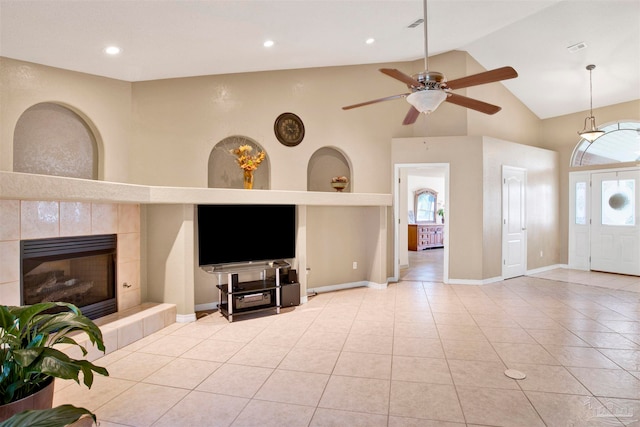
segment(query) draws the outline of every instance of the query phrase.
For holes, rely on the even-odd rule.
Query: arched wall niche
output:
[[[254,156],[265,150],[261,145],[254,140],[244,136],[235,135],[226,138],[222,140],[215,145],[210,153],[208,164],[208,188],[244,188],[243,179],[243,171],[237,163],[236,157],[231,151],[243,145],[249,145],[252,149],[251,154]],[[270,164],[268,154],[262,162],[254,172],[254,189],[270,189]]]
[[[342,192],[352,192],[353,185],[351,173],[351,166],[348,158],[339,148],[326,146],[321,148],[314,152],[309,161],[307,169],[307,191],[336,191],[331,185],[332,177],[343,176],[348,179],[348,185]]]
[[[13,171],[36,174],[70,177],[95,180],[99,178],[101,169],[99,163],[101,151],[100,139],[95,127],[85,115],[69,106],[51,102],[42,102],[34,105],[24,111],[16,123],[13,142]]]

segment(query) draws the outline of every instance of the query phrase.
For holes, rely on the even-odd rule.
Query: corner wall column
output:
[[[148,246],[147,273],[148,280],[147,291],[148,300],[155,302],[176,304],[177,310],[177,322],[195,321],[194,272],[194,257],[195,215],[194,204],[182,204],[180,205],[149,205],[147,209],[147,242]]]

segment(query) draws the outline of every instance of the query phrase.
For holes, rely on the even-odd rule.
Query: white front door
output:
[[[527,255],[526,238],[526,206],[525,202],[526,198],[526,170],[508,166],[503,166],[502,176],[503,180],[502,194],[503,212],[502,250],[503,260],[502,277],[505,279],[524,275],[526,271],[526,259]]]
[[[640,275],[640,220],[639,215],[640,185],[640,170],[627,170],[623,171],[596,173],[592,174],[591,210],[592,214],[591,233],[591,270],[633,275]]]

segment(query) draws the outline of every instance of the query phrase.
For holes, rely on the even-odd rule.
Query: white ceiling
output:
[[[0,0],[0,55],[12,58],[129,81],[137,81],[200,75],[416,60],[425,57],[423,26],[411,29],[407,26],[423,16],[422,0],[199,0],[76,0]],[[428,0],[428,44],[429,56],[456,49],[466,51],[488,70],[511,64],[520,76],[502,83],[541,119],[589,110],[589,74],[585,67],[593,63],[593,108],[640,99],[640,0]],[[125,50],[117,57],[106,57],[101,50],[109,44],[117,44]],[[571,54],[566,47],[583,42],[588,48]],[[261,45],[265,39],[274,39],[275,45],[267,50]],[[363,42],[370,36],[377,40],[371,46]]]

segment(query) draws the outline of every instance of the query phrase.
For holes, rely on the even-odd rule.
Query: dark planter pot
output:
[[[33,409],[47,409],[52,408],[54,389],[54,378],[50,377],[44,388],[37,392],[20,400],[3,405],[0,405],[0,422],[4,421],[14,415],[23,411]]]

